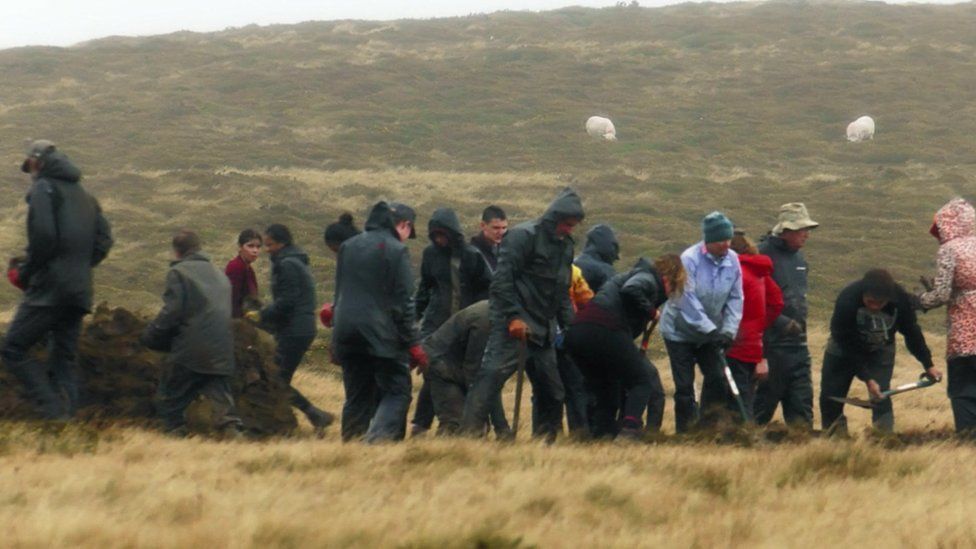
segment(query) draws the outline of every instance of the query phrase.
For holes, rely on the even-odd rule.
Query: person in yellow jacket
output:
[[[573,306],[574,312],[578,312],[582,308],[594,297],[594,293],[583,276],[581,269],[573,263],[572,268],[570,291],[570,296]]]

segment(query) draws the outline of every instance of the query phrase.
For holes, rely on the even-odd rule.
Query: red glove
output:
[[[320,311],[319,316],[321,322],[325,327],[332,328],[333,312],[333,307],[331,303],[325,303],[322,307]]]
[[[16,267],[10,267],[7,272],[7,277],[9,282],[14,286],[22,291],[26,290],[26,285],[20,280],[19,269]]]
[[[518,318],[515,318],[508,323],[508,330],[509,336],[516,339],[525,340],[529,332],[529,328],[525,322]]]
[[[424,372],[428,366],[429,358],[421,345],[417,344],[409,348],[410,360],[410,369],[418,368],[420,372]]]

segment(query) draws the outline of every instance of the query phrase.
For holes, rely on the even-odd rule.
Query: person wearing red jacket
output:
[[[732,239],[731,248],[738,254],[742,272],[744,301],[743,315],[734,344],[726,353],[726,360],[743,399],[750,421],[754,418],[753,409],[755,398],[755,385],[766,378],[768,370],[764,356],[762,339],[764,331],[778,318],[784,306],[782,292],[772,277],[772,260],[767,256],[759,254],[755,244],[743,234],[737,232]],[[737,411],[737,405],[730,393],[729,398],[729,410]]]
[[[262,244],[262,235],[250,227],[241,232],[238,237],[239,253],[225,266],[225,273],[231,284],[232,294],[231,298],[232,318],[243,318],[246,301],[251,300],[256,304],[258,297],[258,286],[255,272],[252,265],[258,258]]]

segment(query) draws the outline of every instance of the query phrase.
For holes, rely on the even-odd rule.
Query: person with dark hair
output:
[[[262,235],[253,229],[245,229],[239,234],[237,242],[239,247],[237,256],[228,263],[225,268],[225,274],[231,283],[232,295],[231,300],[233,318],[243,318],[246,301],[256,302],[258,297],[258,286],[256,276],[252,265],[258,258],[262,244]]]
[[[619,244],[615,233],[611,226],[604,224],[594,225],[587,233],[586,240],[582,253],[574,259],[574,264],[580,268],[587,283],[594,292],[599,292],[603,284],[616,274],[613,265],[619,258]]]
[[[345,212],[339,216],[337,221],[328,225],[324,232],[324,240],[327,247],[334,253],[338,253],[339,248],[344,241],[361,233],[355,225],[353,216],[350,212]]]
[[[679,434],[688,431],[701,415],[709,420],[713,408],[724,407],[727,391],[723,368],[724,353],[733,344],[742,316],[743,302],[741,269],[737,254],[729,248],[733,233],[732,222],[724,215],[716,210],[702,219],[703,240],[685,250],[680,256],[687,274],[687,283],[680,299],[667,302],[661,317],[661,330],[670,360],[675,388],[674,398],[676,430]],[[694,391],[695,368],[696,362],[703,375],[700,407],[696,401]]]
[[[141,339],[148,348],[167,353],[166,368],[159,383],[157,410],[168,434],[183,436],[187,435],[185,410],[201,394],[213,405],[214,428],[225,436],[239,438],[242,423],[236,412],[229,379],[234,373],[234,349],[231,312],[231,287],[227,277],[214,267],[207,256],[200,252],[200,238],[192,231],[183,229],[174,236],[172,243],[175,259],[166,277],[166,288],[163,295],[164,307],[146,328]]]
[[[11,260],[7,278],[25,293],[9,326],[0,353],[4,366],[20,381],[30,400],[45,419],[62,420],[72,417],[77,406],[76,351],[83,316],[90,312],[93,298],[92,269],[103,261],[113,244],[110,227],[97,201],[81,186],[81,171],[48,140],[32,142],[20,170],[30,175],[32,183],[27,195],[27,246],[25,258]],[[49,350],[47,364],[43,365],[29,356],[31,348],[46,339]]]
[[[976,211],[970,203],[961,198],[955,198],[946,204],[936,213],[930,232],[940,243],[937,259],[937,275],[930,281],[926,279],[927,291],[918,296],[919,305],[926,310],[946,305],[948,331],[946,352],[948,376],[948,395],[950,399],[957,433],[976,439]]]
[[[811,219],[804,203],[784,203],[780,208],[777,222],[768,236],[759,243],[758,252],[772,259],[773,267],[772,277],[783,293],[784,306],[779,316],[763,335],[763,347],[769,370],[766,380],[758,383],[754,408],[756,422],[761,425],[768,424],[781,404],[784,421],[788,424],[813,429],[813,388],[811,378],[811,360],[807,340],[806,328],[808,309],[808,264],[802,251],[811,233],[820,225]]]
[[[521,346],[524,353],[526,370],[533,387],[533,402],[545,404],[546,409],[558,409],[564,399],[564,390],[557,367],[554,346],[557,325],[568,327],[573,315],[569,292],[574,241],[570,235],[585,216],[580,197],[568,187],[559,194],[539,219],[518,225],[506,235],[490,291],[491,322],[492,328],[482,364],[466,400],[462,423],[463,431],[482,437],[492,404],[507,380],[517,370]],[[533,433],[552,441],[561,429],[561,425],[533,426]]]
[[[465,242],[459,220],[451,208],[439,208],[434,211],[428,224],[428,234],[431,243],[424,249],[420,271],[420,280],[415,297],[416,314],[420,317],[420,338],[426,338],[455,313],[473,303],[487,298],[492,276],[487,264],[477,250]],[[429,389],[426,379],[418,395],[417,405],[411,428],[411,436],[418,436],[430,429],[435,415]]]
[[[621,436],[638,439],[644,431],[643,416],[648,406],[648,430],[659,431],[663,417],[665,395],[657,369],[635,345],[634,340],[658,314],[658,310],[671,295],[679,295],[684,285],[684,270],[679,258],[673,255],[660,258],[653,267],[645,258],[639,259],[632,270],[613,277],[576,317],[566,336],[566,348],[583,374],[588,389],[595,399],[590,419],[591,433],[596,438]]]
[[[470,243],[482,254],[492,273],[496,270],[499,256],[499,250],[502,240],[508,229],[508,220],[503,209],[494,205],[490,205],[484,209],[481,217],[479,233],[470,239]]]
[[[862,279],[847,286],[838,295],[830,325],[830,335],[824,355],[821,383],[820,402],[823,429],[837,435],[847,435],[847,422],[843,412],[843,404],[835,401],[832,397],[846,397],[854,377],[864,381],[872,399],[880,399],[881,392],[889,389],[895,361],[895,332],[900,332],[904,336],[907,349],[923,365],[924,375],[936,380],[941,378],[941,373],[934,366],[930,352],[912,306],[912,298],[893,278],[887,270],[873,269],[867,272]],[[873,425],[877,429],[890,432],[894,427],[894,417],[891,399],[882,399],[872,410]]]
[[[412,296],[413,282],[408,248],[403,243],[409,238],[415,238],[415,212],[408,205],[379,201],[370,211],[363,233],[347,240],[340,248],[336,269],[332,351],[342,370],[346,398],[342,415],[342,440],[347,441],[362,437],[368,443],[402,440],[405,436],[407,415],[411,398],[410,368],[427,369],[427,356],[419,343]]]
[[[782,292],[772,278],[773,266],[769,257],[759,254],[755,244],[743,233],[736,232],[731,241],[731,247],[738,255],[742,272],[743,298],[743,316],[733,345],[726,353],[726,361],[737,385],[750,422],[754,417],[755,385],[769,374],[763,350],[763,333],[778,317],[783,307]],[[733,394],[729,391],[727,401],[728,407],[737,419],[741,418]]]
[[[272,302],[259,311],[246,312],[245,317],[269,329],[274,335],[276,344],[275,361],[282,379],[290,386],[295,372],[316,335],[315,313],[316,303],[314,280],[310,271],[308,254],[294,244],[290,230],[282,224],[272,224],[265,231],[264,245],[272,260],[271,281]],[[335,419],[334,415],[315,406],[296,388],[291,387],[293,406],[303,412],[313,427],[320,435]]]

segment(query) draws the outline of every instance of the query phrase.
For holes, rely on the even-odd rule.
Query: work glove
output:
[[[333,312],[333,307],[331,303],[325,303],[322,307],[319,314],[319,318],[321,322],[324,326],[328,328],[332,328]]]
[[[783,331],[786,335],[793,336],[798,336],[802,334],[804,330],[802,324],[796,320],[790,319],[789,321],[783,329]]]
[[[260,323],[261,317],[260,311],[249,311],[244,314],[244,318],[249,321],[255,323]]]
[[[921,299],[920,294],[908,294],[908,300],[910,305],[912,309],[918,311],[927,312],[927,310],[922,303]]]
[[[508,323],[508,330],[509,336],[516,339],[524,340],[527,338],[529,331],[527,324],[519,318],[515,318]]]
[[[935,286],[934,277],[922,275],[919,279],[919,281],[922,285],[925,291],[930,291],[934,290]]]
[[[723,351],[725,351],[732,347],[734,343],[734,338],[726,333],[718,332],[711,339],[713,343]]]
[[[410,356],[410,363],[409,365],[410,369],[417,368],[419,373],[424,373],[426,370],[429,363],[428,357],[422,346],[419,343],[410,347],[408,351]]]
[[[15,266],[11,266],[13,267],[8,268],[7,275],[8,281],[14,286],[22,291],[26,290],[26,285],[20,279],[20,274],[19,269]]]
[[[561,330],[557,330],[554,340],[554,349],[561,351],[565,349],[565,331]]]

